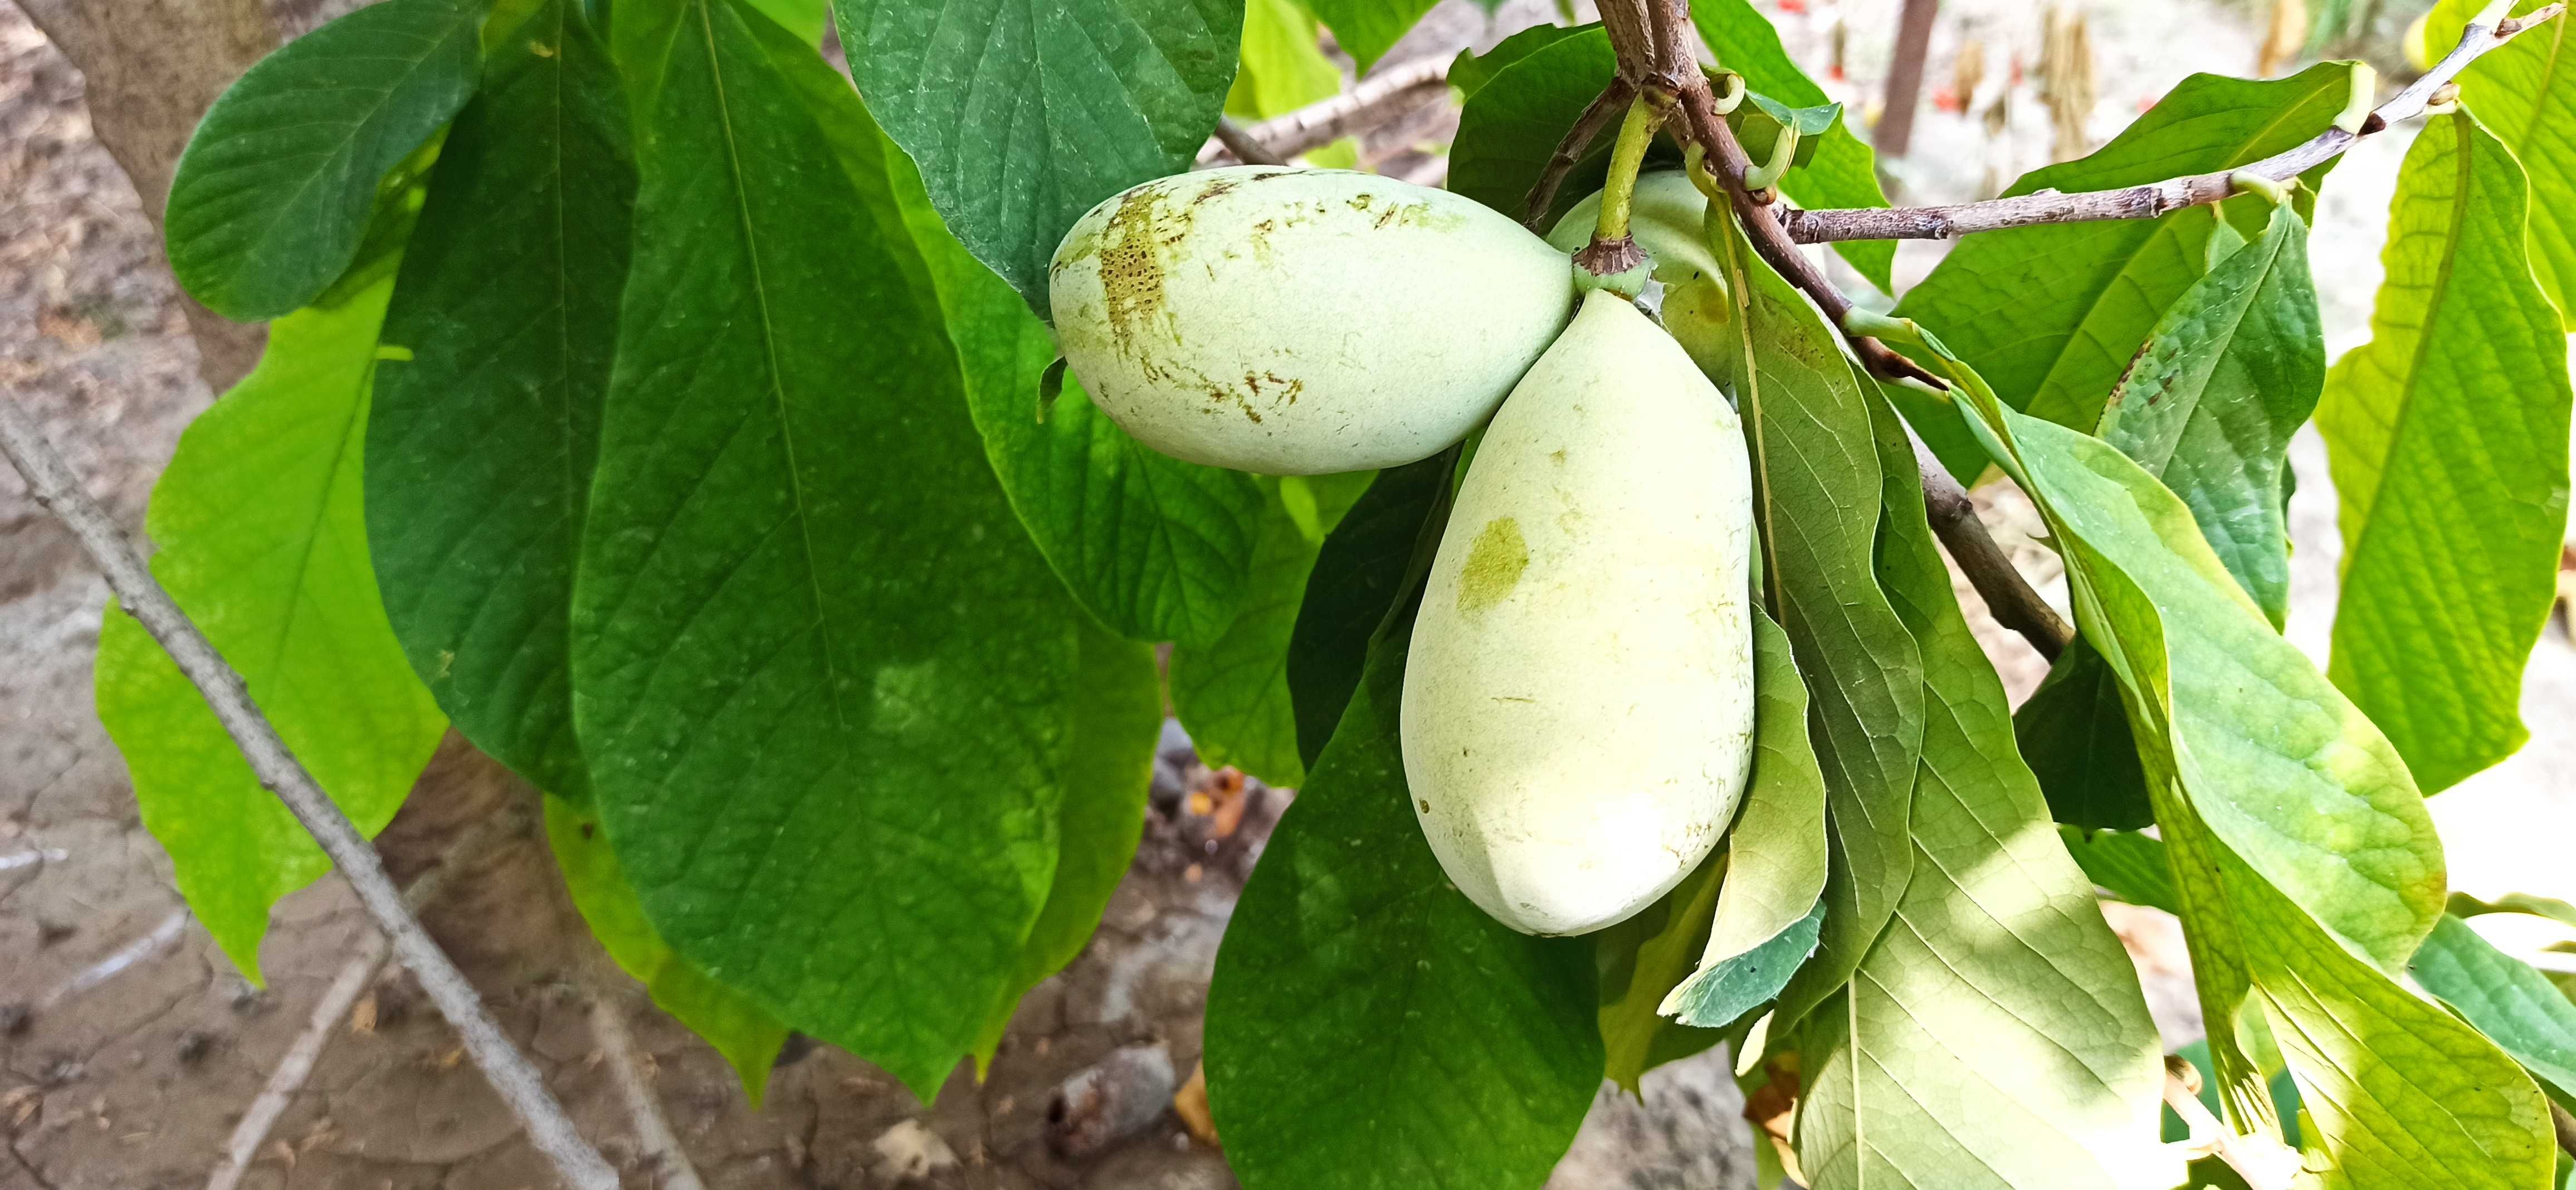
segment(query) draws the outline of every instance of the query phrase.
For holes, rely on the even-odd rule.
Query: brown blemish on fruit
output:
[[[1528,547],[1515,518],[1503,517],[1488,522],[1477,532],[1462,570],[1456,608],[1463,613],[1479,612],[1500,603],[1513,592],[1529,564]]]
[[[1139,340],[1153,330],[1165,311],[1164,270],[1160,247],[1179,237],[1164,238],[1165,226],[1177,222],[1179,233],[1187,231],[1187,219],[1165,220],[1162,209],[1165,193],[1154,187],[1142,187],[1128,193],[1111,216],[1098,241],[1099,272],[1113,339],[1120,353],[1147,365],[1149,375],[1159,370],[1151,366],[1152,353],[1139,349]]]

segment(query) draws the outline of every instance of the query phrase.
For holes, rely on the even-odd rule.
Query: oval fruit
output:
[[[1641,174],[1631,204],[1631,236],[1653,261],[1652,277],[1666,287],[1658,318],[1706,375],[1714,379],[1729,376],[1742,345],[1723,271],[1717,265],[1705,231],[1707,200],[1682,173],[1667,171]],[[1551,230],[1548,242],[1571,254],[1587,245],[1597,220],[1601,197],[1598,192],[1575,205]]]
[[[1388,467],[1424,458],[1455,443],[1485,419],[1569,321],[1573,306],[1571,261],[1508,218],[1460,196],[1360,172],[1249,166],[1195,172],[1146,183],[1096,206],[1067,234],[1051,265],[1051,307],[1068,365],[1101,409],[1148,446],[1188,461],[1272,474],[1318,474]]]
[[[1706,858],[1731,817],[1747,776],[1755,711],[1747,580],[1754,539],[1747,454],[1737,414],[1671,338],[1615,293],[1593,292],[1566,332],[1515,389],[1483,437],[1437,553],[1410,644],[1401,715],[1403,765],[1422,828],[1452,883],[1492,916],[1524,933],[1571,936],[1618,923],[1661,897]]]

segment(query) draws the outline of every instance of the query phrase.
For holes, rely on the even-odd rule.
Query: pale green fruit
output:
[[[1571,261],[1508,218],[1460,196],[1359,172],[1250,166],[1194,172],[1146,183],[1098,205],[1077,223],[1052,258],[1050,304],[1068,365],[1099,407],[1146,445],[1189,461],[1271,474],[1333,473],[1399,465],[1444,450],[1482,422],[1567,323],[1574,307]]]
[[[1597,291],[1493,418],[1458,494],[1415,621],[1401,708],[1402,758],[1418,818],[1450,881],[1489,914],[1526,934],[1576,935],[1617,923],[1661,897],[1707,856],[1732,816],[1747,776],[1755,713],[1747,580],[1753,537],[1747,451],[1737,414],[1673,341],[1623,298]]]
[[[1652,277],[1666,287],[1658,317],[1707,377],[1728,377],[1743,345],[1728,287],[1708,242],[1704,227],[1707,205],[1704,197],[1681,172],[1642,173],[1631,203],[1630,236],[1653,261]],[[1578,203],[1552,228],[1547,241],[1569,255],[1587,245],[1597,222],[1602,195],[1596,193]]]

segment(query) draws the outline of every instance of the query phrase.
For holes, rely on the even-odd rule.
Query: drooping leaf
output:
[[[2437,792],[2509,755],[2528,738],[2519,709],[2522,674],[2553,601],[2568,502],[2570,390],[2566,341],[2556,312],[2534,281],[2523,235],[2528,190],[2512,154],[2464,113],[2429,122],[2409,151],[2394,201],[2371,342],[2337,361],[2317,420],[2328,444],[2345,548],[2330,670],[2335,682],[2389,735],[2426,791]]]
[[[1303,0],[1307,7],[1332,31],[1338,44],[1352,57],[1362,77],[1433,7],[1437,0]]]
[[[1809,1083],[1795,1125],[1798,1154],[1814,1190],[1887,1185],[2030,1188],[2171,1186],[2181,1172],[2160,1150],[2156,1129],[2163,1078],[2159,1042],[2130,961],[2104,921],[2085,878],[2058,841],[2036,782],[2015,754],[2004,690],[1960,612],[1909,475],[1891,484],[1880,572],[1891,599],[1921,647],[1927,709],[1912,821],[1916,861],[1902,902],[1842,993],[1808,1016],[1800,1056]],[[1879,414],[1881,450],[1902,459],[1910,450],[1890,410]]]
[[[478,747],[551,792],[580,804],[588,799],[588,777],[573,733],[568,640],[574,569],[596,451],[599,412],[615,351],[617,300],[624,284],[634,183],[621,90],[602,44],[569,0],[549,0],[495,48],[481,95],[462,112],[444,145],[386,317],[383,341],[401,352],[379,367],[368,425],[365,477],[369,543],[388,615],[415,669],[459,730]]]
[[[998,275],[974,258],[940,220],[909,161],[889,145],[885,167],[913,239],[928,261],[950,336],[964,364],[967,397],[989,461],[1022,524],[1073,596],[1103,624],[1132,640],[1202,644],[1224,632],[1241,608],[1265,506],[1263,493],[1250,475],[1176,460],[1143,446],[1101,412],[1069,374],[1051,404],[1041,405],[1041,377],[1058,356],[1052,336]]]
[[[644,985],[657,1006],[708,1041],[734,1069],[755,1109],[763,1101],[771,1070],[787,1037],[786,1027],[742,995],[722,985],[671,951],[652,927],[599,827],[596,813],[552,796],[545,798],[544,817],[548,841],[571,898],[588,927],[619,968]]]
[[[2257,1007],[2296,1077],[2336,1174],[2356,1190],[2420,1186],[2531,1188],[2547,1170],[2546,1118],[2538,1094],[2500,1051],[2390,978],[2438,916],[2442,873],[2438,841],[2395,749],[2268,625],[2202,539],[2183,504],[2107,443],[2007,408],[1972,370],[1927,335],[1920,345],[1952,386],[1962,421],[2038,504],[2066,558],[2079,623],[2120,677],[2165,841],[2205,1019],[2236,1022],[2241,1008]],[[2212,1033],[2213,1060],[2230,1121],[2246,1132],[2274,1127],[2261,1068],[2227,1030]]]
[[[1746,0],[1695,0],[1689,5],[1693,21],[1721,66],[1744,76],[1748,88],[1794,109],[1826,106],[1830,99],[1789,57],[1769,21]],[[1847,123],[1823,131],[1811,157],[1781,183],[1781,193],[1803,206],[1813,208],[1884,207],[1888,202],[1878,182],[1873,151],[1855,137]],[[1835,244],[1836,252],[1874,286],[1893,294],[1891,274],[1896,245],[1891,241],[1854,241]]]
[[[1639,1094],[1639,1079],[1654,1065],[1707,1048],[1720,1039],[1717,1030],[1665,1019],[1659,1008],[1694,969],[1694,959],[1704,951],[1722,880],[1730,874],[1724,853],[1714,853],[1667,894],[1634,915],[1592,935],[1599,985],[1598,1026],[1607,1057],[1605,1078],[1631,1094]]]
[[[1077,958],[1095,931],[1110,898],[1125,875],[1139,843],[1163,714],[1161,687],[1152,646],[1121,639],[1092,623],[1080,624],[1080,664],[1072,689],[1072,744],[1064,776],[1059,855],[1050,890],[1014,970],[974,1046],[979,1078],[984,1075],[1023,994]]]
[[[1813,741],[1828,795],[1834,863],[1826,886],[1825,949],[1856,962],[1894,912],[1914,859],[1908,824],[1927,707],[1918,646],[1872,569],[1883,514],[1882,456],[1874,442],[1870,391],[1846,361],[1839,337],[1803,295],[1755,256],[1722,211],[1714,246],[1740,304],[1743,342],[1731,388],[1744,423],[1757,482],[1754,512],[1761,539],[1764,606],[1788,635],[1812,700]],[[1784,1025],[1839,984],[1848,966],[1816,972],[1783,998]],[[1914,468],[1909,459],[1900,474],[1912,488]]]
[[[1323,539],[1365,489],[1372,473],[1364,474],[1279,478],[1250,563],[1245,604],[1224,632],[1203,647],[1176,646],[1169,663],[1172,706],[1203,759],[1212,765],[1233,765],[1274,786],[1302,785],[1306,771],[1298,746],[1298,723],[1288,671],[1292,636]],[[1304,500],[1313,529],[1302,526],[1287,502],[1292,492]]]
[[[2289,584],[2286,509],[2288,440],[2314,409],[2324,378],[2323,345],[2305,251],[2307,227],[2287,205],[2280,205],[2254,241],[2224,255],[2165,312],[2104,406],[2095,434],[2130,456],[2182,499],[2220,560],[2277,629],[2286,616]],[[2058,819],[2089,828],[2135,829],[2153,818],[2116,678],[2093,648],[2078,641],[2060,657],[2044,685],[2016,716],[2016,732]],[[2233,226],[2218,222],[2209,244],[2224,247]]]
[[[1531,44],[1492,71],[1487,82],[1467,95],[1450,155],[1448,188],[1517,219],[1525,214],[1527,197],[1567,129],[1595,99],[1616,73],[1616,58],[1606,33],[1596,25]],[[1600,187],[1614,138],[1604,134],[1566,175],[1549,215],[1554,216]]]
[[[2562,17],[2526,31],[2504,46],[2480,56],[2458,79],[2463,103],[2523,166],[2531,187],[2528,230],[2532,269],[2569,329],[2576,330],[2576,142],[2566,135],[2565,113],[2576,108],[2576,47],[2568,44],[2570,24]],[[2466,0],[2444,0],[2427,17],[2424,31],[2428,43],[2439,54],[2456,44],[2468,20],[2487,5]],[[2539,0],[2515,4],[2515,15],[2525,15],[2543,6]]]
[[[280,737],[362,834],[371,836],[389,821],[439,742],[446,723],[408,664],[387,620],[368,556],[360,476],[370,383],[392,277],[387,269],[332,304],[301,310],[275,322],[259,366],[189,427],[152,495],[146,522],[155,576],[237,674]],[[134,618],[110,611],[102,624],[95,682],[99,718],[126,759],[142,820],[171,857],[177,885],[193,913],[250,979],[262,979],[257,953],[273,903],[329,871],[329,861],[283,804],[262,786],[196,689]]]
[[[1287,674],[1297,731],[1297,748],[1302,764],[1311,768],[1321,754],[1358,685],[1369,646],[1408,583],[1417,560],[1426,569],[1442,523],[1460,452],[1454,449],[1421,461],[1383,471],[1335,526],[1317,554],[1289,642]]]
[[[1136,183],[1186,170],[1215,123],[1236,68],[1242,0],[1075,0],[835,0],[834,11],[853,76],[874,117],[919,167],[931,201],[959,240],[1041,312],[1046,309],[1048,262],[1063,235],[1088,208]]]
[[[1938,335],[1982,374],[2008,406],[2060,424],[2090,431],[2098,422],[2102,403],[2166,309],[2202,274],[2214,220],[2207,210],[2191,208],[2158,218],[2050,225],[1980,234],[1962,241],[1896,308]],[[2052,187],[2072,194],[2245,165],[2301,143],[2327,127],[2350,99],[2349,63],[2325,63],[2286,79],[2260,82],[2194,74],[2096,153],[2026,174],[2005,192],[2016,196]],[[1946,409],[1901,389],[1890,394],[1951,473],[1970,480],[1986,466],[1985,455]],[[2259,225],[2265,199],[2244,195],[2222,205]],[[2332,162],[2307,178],[2313,187]]]
[[[2154,837],[2129,831],[2111,830],[2088,831],[2063,824],[2058,830],[2071,855],[2093,883],[2125,902],[2154,908],[2179,915],[2183,912],[2162,844]]]
[[[220,314],[245,322],[277,318],[316,298],[351,264],[367,231],[380,186],[388,173],[450,119],[474,94],[479,67],[477,31],[485,9],[476,0],[390,0],[358,9],[269,54],[227,89],[201,121],[176,166],[164,227],[172,270],[190,294]]]
[[[2548,978],[2526,963],[2493,947],[2462,919],[2445,914],[2408,965],[2409,972],[2426,989],[2511,1055],[2562,1103],[2576,1103],[2576,1006]]]
[[[1209,1097],[1231,1166],[1250,1190],[1406,1190],[1539,1185],[1571,1142],[1605,1070],[1591,949],[1583,940],[1524,937],[1489,917],[1449,885],[1419,829],[1403,777],[1397,723],[1408,631],[1394,631],[1374,647],[1365,680],[1307,785],[1281,822],[1238,905],[1218,957],[1208,1001],[1206,1052]]]
[[[1810,703],[1786,633],[1757,607],[1752,618],[1758,706],[1753,761],[1742,805],[1727,834],[1728,873],[1716,903],[1708,947],[1698,963],[1701,971],[1756,948],[1812,915],[1827,878],[1826,784],[1811,740]],[[1724,1024],[1704,1019],[1693,1023]]]
[[[984,460],[924,261],[909,238],[880,139],[854,94],[794,35],[726,0],[682,0],[658,42],[637,35],[621,10],[619,49],[655,80],[637,117],[636,242],[572,619],[577,724],[609,840],[659,934],[681,955],[798,1029],[867,1057],[927,1097],[968,1049],[1015,971],[1057,864],[1057,805],[1069,755],[1077,614],[1016,523]]]

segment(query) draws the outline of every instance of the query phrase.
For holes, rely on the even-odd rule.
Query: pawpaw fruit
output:
[[[1319,474],[1388,467],[1424,458],[1460,440],[1485,419],[1569,321],[1574,307],[1571,260],[1508,218],[1460,196],[1362,172],[1251,166],[1193,172],[1142,184],[1100,204],[1079,220],[1052,257],[1050,305],[1067,365],[1098,407],[1147,446],[1188,461],[1270,474]]]
[[[1662,171],[1641,174],[1631,202],[1630,235],[1653,262],[1651,277],[1664,286],[1658,318],[1706,375],[1714,379],[1729,376],[1741,349],[1741,334],[1725,277],[1716,260],[1706,233],[1707,202],[1694,185],[1680,172]],[[1551,230],[1547,242],[1564,252],[1577,252],[1588,243],[1597,221],[1602,196],[1597,192],[1578,203]]]
[[[1522,933],[1571,936],[1610,926],[1654,902],[1702,862],[1726,828],[1747,780],[1755,711],[1748,580],[1754,541],[1747,451],[1738,415],[1676,342],[1619,295],[1597,291],[1493,417],[1458,493],[1415,619],[1401,710],[1401,753],[1418,820],[1451,882],[1488,913]]]

